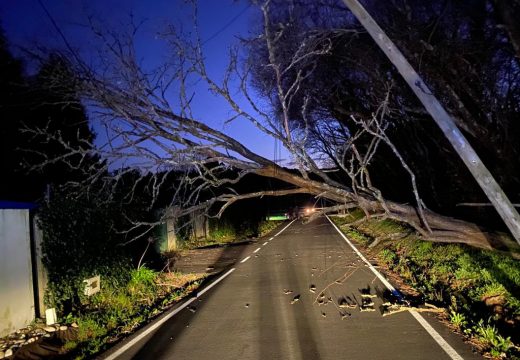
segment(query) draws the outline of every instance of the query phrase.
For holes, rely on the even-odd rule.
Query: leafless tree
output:
[[[43,164],[56,161],[69,161],[71,166],[80,167],[82,159],[95,157],[103,160],[91,167],[85,182],[75,185],[82,187],[101,181],[116,168],[122,168],[104,184],[111,187],[128,171],[135,169],[147,175],[156,196],[166,178],[165,171],[176,170],[180,178],[169,205],[178,209],[174,216],[181,216],[200,209],[213,209],[212,216],[220,216],[225,209],[238,200],[256,197],[307,193],[330,201],[335,204],[320,211],[316,215],[357,207],[362,208],[368,218],[375,216],[394,219],[410,224],[425,240],[464,243],[483,248],[503,247],[502,238],[482,231],[476,225],[435,214],[424,207],[412,171],[386,133],[388,108],[384,101],[374,108],[372,116],[366,117],[350,114],[357,127],[349,128],[332,117],[318,122],[312,104],[314,100],[304,89],[305,80],[315,71],[316,61],[330,54],[332,39],[338,33],[313,31],[305,34],[292,53],[280,53],[286,50],[277,43],[286,35],[286,25],[273,20],[269,0],[259,6],[263,32],[253,41],[263,41],[268,52],[268,62],[261,65],[268,71],[277,91],[266,96],[272,107],[262,106],[250,84],[252,71],[256,64],[249,58],[242,59],[240,48],[230,49],[228,65],[220,81],[210,76],[201,43],[197,28],[197,12],[194,6],[194,30],[188,35],[172,24],[161,35],[170,50],[170,57],[161,65],[153,69],[142,65],[132,41],[140,26],[134,24],[129,35],[92,28],[103,45],[93,66],[83,60],[74,52],[62,53],[76,77],[66,85],[91,109],[93,119],[104,132],[98,136],[107,139],[97,146],[71,147],[56,134],[49,134],[43,129],[33,129],[34,134],[50,137],[70,150],[70,157],[64,156],[59,159],[47,159]],[[217,130],[195,116],[193,100],[197,95],[192,84],[204,82],[212,93],[225,101],[231,110],[228,118],[218,119],[222,124],[247,120],[260,131],[278,141],[291,155],[292,170],[256,153],[223,131]],[[410,186],[416,200],[413,206],[385,200],[384,195],[370,182],[369,165],[374,155],[383,145],[389,147],[410,176]],[[281,190],[268,190],[245,194],[236,193],[232,187],[248,174],[278,179],[288,184],[288,188]],[[341,179],[324,169],[332,163],[349,176]],[[134,218],[134,227],[158,225],[164,218],[155,223],[144,223]],[[209,198],[201,195],[214,188],[226,189]],[[291,121],[296,116],[299,122]]]

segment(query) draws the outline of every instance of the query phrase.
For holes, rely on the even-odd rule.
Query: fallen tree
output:
[[[59,88],[75,94],[91,109],[97,129],[103,129],[106,141],[95,146],[89,143],[72,146],[57,133],[50,133],[44,129],[27,129],[34,134],[61,144],[71,155],[45,159],[39,167],[60,161],[79,169],[85,159],[98,158],[104,160],[95,166],[89,166],[86,180],[72,184],[83,192],[93,183],[103,182],[108,186],[117,186],[118,180],[127,172],[137,168],[143,174],[156,197],[164,184],[166,171],[174,170],[181,175],[169,205],[176,208],[175,216],[182,216],[196,210],[208,209],[208,216],[218,216],[235,201],[246,198],[307,193],[336,203],[316,213],[321,214],[356,207],[362,208],[367,217],[388,217],[408,224],[429,241],[462,243],[482,248],[492,248],[517,252],[503,236],[485,232],[476,225],[440,215],[428,210],[421,199],[414,172],[388,135],[390,113],[389,100],[394,90],[391,79],[387,82],[383,97],[367,111],[350,113],[350,127],[330,114],[320,113],[307,81],[313,75],[318,61],[330,55],[336,37],[360,30],[308,31],[292,50],[279,46],[279,41],[292,33],[285,31],[288,25],[275,21],[268,1],[259,6],[263,32],[252,41],[263,43],[266,63],[261,64],[273,91],[260,94],[251,85],[253,71],[259,66],[252,57],[241,57],[243,48],[230,49],[229,63],[220,82],[210,76],[197,29],[196,7],[193,12],[194,32],[187,34],[172,25],[161,34],[172,56],[164,63],[153,69],[142,65],[133,43],[138,26],[130,23],[129,35],[93,28],[100,44],[97,62],[85,62],[71,47],[60,56],[75,76],[65,84],[59,73],[49,74],[49,81],[59,82]],[[197,118],[193,100],[201,90],[200,82],[204,82],[210,92],[228,104],[230,116],[218,121],[223,124],[246,120],[282,145],[292,158],[283,165],[256,153],[226,133],[208,125],[207,120]],[[385,146],[405,170],[415,204],[408,205],[386,200],[382,192],[372,182],[369,169],[372,159]],[[281,180],[289,186],[285,189],[257,191],[247,194],[238,193],[232,189],[247,173]],[[166,211],[160,221],[144,223],[135,218],[131,231],[142,229],[143,236],[173,212]],[[217,187],[221,192],[208,198],[207,194]],[[331,167],[340,172],[339,176],[329,171]]]

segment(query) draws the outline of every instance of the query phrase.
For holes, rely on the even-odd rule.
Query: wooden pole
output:
[[[357,0],[342,0],[394,65],[445,135],[502,218],[516,240],[520,245],[520,216],[503,191],[456,125],[447,112],[403,55],[370,15]]]

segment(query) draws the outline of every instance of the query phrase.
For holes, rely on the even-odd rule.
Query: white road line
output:
[[[240,263],[244,263],[251,258],[249,257],[251,256],[248,256],[241,261],[240,262]]]
[[[232,268],[201,291],[196,294],[196,297],[192,297],[170,313],[166,315],[162,318],[154,323],[148,328],[136,336],[127,343],[122,346],[117,350],[105,358],[103,360],[114,360],[125,352],[152,332],[154,331],[171,318],[182,310],[188,306],[198,298],[217,284],[233,272],[236,268]],[[295,220],[293,220],[286,226],[280,231],[269,240],[271,240],[277,236],[290,226]],[[248,260],[251,257],[249,256],[241,261],[242,263]],[[257,252],[260,248],[254,251]]]
[[[254,252],[253,250],[253,253],[257,253],[261,248],[257,248]]]
[[[456,360],[464,360],[442,337],[420,314],[415,311],[409,311],[412,315],[423,327],[428,333],[437,343],[448,355],[451,359]],[[384,277],[381,273],[374,268],[374,267],[361,253],[328,216],[326,216],[329,221],[346,242],[367,265],[370,269],[389,290],[394,293],[397,291]]]
[[[187,301],[170,313],[163,317],[137,336],[124,345],[116,351],[108,356],[103,360],[111,360],[115,359],[121,355],[149,334],[154,331],[167,321],[172,317],[192,303],[197,298],[193,297]]]
[[[286,226],[276,234],[272,237],[275,237],[282,233],[285,230],[295,221],[297,220],[295,219],[293,220]]]
[[[457,360],[464,360],[442,337],[417,311],[411,310],[410,312],[413,317],[417,320],[430,335],[439,345],[452,359]]]
[[[268,244],[267,240],[266,242],[264,242],[262,246],[264,246]]]
[[[270,241],[274,239],[274,237],[272,237],[267,241]]]
[[[235,272],[235,268],[231,268],[231,269],[221,276],[216,280],[201,291],[197,293],[196,298],[197,296],[197,298],[201,296],[206,292],[216,285],[226,277],[232,273],[234,270]]]
[[[113,353],[106,357],[104,360],[114,360],[125,352],[145,337],[158,328],[175,315],[191,304],[193,302],[199,297],[209,290],[221,281],[235,270],[235,268],[231,268],[231,269],[217,279],[201,291],[195,295],[197,297],[192,297],[170,313],[165,316],[156,322],[152,325]]]

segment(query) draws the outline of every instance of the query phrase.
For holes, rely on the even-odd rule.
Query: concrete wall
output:
[[[30,236],[30,217],[29,210],[0,209],[0,336],[4,336],[29,324],[34,318],[34,296],[33,291]]]

